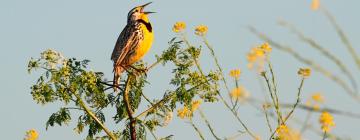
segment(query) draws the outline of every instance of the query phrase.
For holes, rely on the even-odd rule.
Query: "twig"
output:
[[[129,126],[130,128],[131,140],[136,140],[136,134],[135,125],[136,121],[133,117],[133,111],[132,111],[129,99],[129,93],[131,86],[131,81],[133,76],[130,74],[129,74],[127,79],[125,88],[124,95],[123,99],[125,103],[126,109],[130,122]]]
[[[220,140],[221,139],[217,136],[216,135],[213,128],[211,127],[210,123],[207,119],[203,111],[199,108],[199,110],[198,108],[201,117],[205,122],[211,133],[214,137],[216,140]]]
[[[355,92],[359,91],[358,90],[356,80],[355,80],[353,75],[352,74],[340,59],[327,50],[314,40],[309,37],[306,36],[299,30],[293,25],[285,21],[281,21],[283,20],[279,21],[279,25],[286,27],[292,32],[297,35],[300,40],[308,44],[315,49],[319,51],[327,58],[336,64],[340,69],[346,76],[350,81]]]
[[[105,132],[112,140],[117,140],[117,139],[113,133],[106,127],[105,126],[96,116],[85,104],[82,100],[80,96],[75,93],[72,94],[77,98],[77,99],[80,105],[85,111],[85,112],[89,114],[91,118],[95,120]]]
[[[270,133],[272,133],[273,132],[272,127],[270,123],[267,111],[267,107],[265,106],[263,106],[263,110],[265,115],[266,120]]]
[[[196,126],[193,122],[194,121],[190,120],[190,123],[194,129],[195,129],[199,136],[202,140],[206,140],[205,139],[202,133],[201,132]]]
[[[264,71],[261,75],[263,76],[267,84],[267,85],[272,101],[275,108],[276,113],[278,117],[278,125],[282,124],[283,122],[282,116],[280,110],[279,111],[279,107],[278,103],[277,103],[272,90],[269,79],[267,77],[265,72]]]
[[[313,112],[309,110],[308,109],[307,114],[304,121],[302,128],[300,130],[300,134],[303,135],[305,133],[306,129],[311,117],[312,113]]]
[[[322,140],[325,140],[327,135],[325,134],[327,134],[325,130],[323,136]]]
[[[303,88],[304,78],[302,78],[299,88],[298,87],[297,99],[291,110],[287,116],[285,118],[283,123],[285,123],[290,117],[293,113],[300,101],[300,97],[302,86]]]
[[[300,104],[299,105],[298,103],[297,108],[305,110],[310,110],[308,111],[316,112],[320,113],[325,111],[330,113],[333,114],[341,115],[354,118],[360,119],[360,114],[357,114],[350,112],[343,111],[335,109],[329,108],[325,108],[315,109],[312,107],[306,105]],[[280,103],[279,105],[284,108],[293,108],[293,104]],[[248,98],[249,102],[253,102],[262,103],[265,101],[261,101],[253,98]]]
[[[216,58],[215,52],[213,48],[209,43],[205,36],[202,36],[203,41],[207,47],[210,51],[212,56],[214,59],[216,65],[221,74],[221,78],[223,82],[228,93],[230,93],[230,90],[227,84],[224,74],[222,67],[221,67],[217,57]],[[230,95],[229,97],[232,102]]]
[[[360,70],[360,58],[358,54],[357,54],[355,49],[354,49],[346,35],[337,22],[334,16],[332,16],[332,14],[324,8],[321,8],[321,10],[324,14],[329,20],[331,24],[332,24],[340,38],[342,42],[346,47],[349,53],[350,53],[354,60],[359,70]]]
[[[301,62],[306,64],[310,66],[315,70],[319,72],[325,76],[329,78],[336,83],[346,91],[352,98],[359,102],[360,102],[360,98],[358,95],[358,94],[351,90],[347,84],[340,78],[327,70],[318,64],[302,56],[291,48],[287,46],[280,44],[272,40],[268,37],[264,35],[259,32],[253,27],[249,27],[249,30],[260,38],[266,41],[272,45],[273,47],[290,54],[294,57]]]

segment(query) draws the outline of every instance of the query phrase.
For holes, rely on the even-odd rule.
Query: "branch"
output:
[[[131,83],[130,83],[133,76],[130,74],[129,74],[127,79],[125,88],[124,95],[123,99],[125,103],[127,113],[130,121],[130,123],[129,127],[130,125],[131,140],[136,140],[136,135],[135,124],[136,122],[134,118],[133,117],[133,112],[131,108],[131,106],[129,100],[129,91],[131,87]]]
[[[95,120],[105,132],[112,140],[117,140],[117,139],[113,133],[107,128],[105,126],[96,116],[85,104],[82,100],[80,96],[74,93],[73,93],[75,97],[76,97],[79,102],[80,106],[85,110],[85,112],[89,114],[91,118]]]

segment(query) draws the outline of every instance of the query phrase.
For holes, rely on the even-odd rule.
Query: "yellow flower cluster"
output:
[[[254,66],[254,64],[257,64],[258,68],[257,68],[259,72],[263,71],[264,66],[265,62],[267,59],[268,55],[272,50],[271,46],[267,43],[264,43],[259,46],[252,48],[248,54],[247,55],[247,61],[249,62],[248,64],[248,68],[252,69]]]
[[[39,136],[38,132],[34,129],[30,129],[32,130],[28,130],[26,133],[26,135],[24,139],[25,140],[37,140]]]
[[[301,134],[298,132],[290,128],[283,124],[284,125],[280,125],[276,130],[277,135],[279,140],[301,140]]]
[[[289,131],[287,126],[283,124],[281,125],[276,129],[276,133],[278,134],[283,133],[288,133]]]
[[[190,118],[192,114],[190,110],[189,111],[188,107],[185,106],[181,109],[177,110],[177,116],[181,118],[182,119],[186,118]]]
[[[199,25],[195,27],[195,34],[201,36],[207,35],[206,34],[208,30],[208,27],[204,25]]]
[[[202,100],[196,100],[192,102],[192,107],[191,105],[192,109],[191,107],[191,112],[195,112],[199,107],[202,102]]]
[[[323,96],[320,92],[315,92],[317,93],[313,93],[310,99],[306,101],[305,105],[314,109],[315,110],[319,110],[320,108],[320,104],[324,102],[325,100]]]
[[[231,70],[229,74],[230,76],[236,79],[239,79],[241,72],[241,70],[239,69],[233,69],[235,70]]]
[[[320,6],[320,0],[312,0],[311,7],[312,10],[318,10]]]
[[[232,99],[236,100],[245,101],[249,96],[249,94],[243,86],[239,86],[238,88],[234,88],[231,92],[230,95],[232,98]]]
[[[193,112],[195,112],[199,107],[202,102],[202,100],[196,100],[192,102],[191,105],[191,109],[190,109],[186,106],[185,106],[182,108],[178,110],[177,111],[177,116],[181,118],[181,119],[190,118],[192,116]]]
[[[333,116],[329,113],[325,111],[326,112],[322,112],[321,116],[320,114],[319,123],[320,121],[322,131],[327,132],[328,132],[332,129],[331,128],[335,126],[335,124],[333,120]]]
[[[173,31],[177,33],[183,31],[186,27],[186,26],[185,22],[183,22],[179,21],[181,22],[176,22],[173,27]]]
[[[300,68],[298,71],[298,75],[299,75],[304,78],[308,78],[311,74],[311,69],[309,68]]]

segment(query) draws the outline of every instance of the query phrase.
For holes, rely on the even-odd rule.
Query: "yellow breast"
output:
[[[145,25],[141,25],[141,30],[143,31],[144,37],[142,41],[140,41],[138,47],[136,47],[135,53],[130,59],[130,64],[132,64],[138,61],[143,58],[143,57],[150,49],[152,45],[153,39],[154,38],[153,31],[151,32],[147,30]]]

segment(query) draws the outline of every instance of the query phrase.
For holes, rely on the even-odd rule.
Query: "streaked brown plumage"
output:
[[[153,34],[152,27],[148,19],[147,15],[154,12],[143,12],[144,7],[150,4],[152,2],[134,8],[128,13],[128,17],[127,24],[121,33],[115,45],[111,58],[114,63],[114,74],[113,85],[118,86],[120,82],[120,77],[122,72],[128,68],[134,63],[140,60],[148,51],[151,47],[153,39]],[[118,88],[114,88],[115,91]]]

